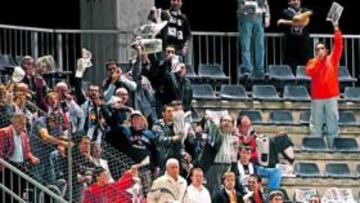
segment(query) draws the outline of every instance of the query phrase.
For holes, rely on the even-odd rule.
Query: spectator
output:
[[[167,160],[166,165],[166,171],[164,175],[158,178],[154,181],[150,191],[147,196],[147,202],[155,203],[176,202],[181,202],[184,197],[187,185],[186,180],[179,175],[180,171],[179,166],[179,160],[172,158]]]
[[[184,202],[189,203],[211,203],[211,199],[209,191],[203,185],[203,171],[202,169],[198,167],[194,167],[193,169],[192,167],[190,174],[191,184],[187,187],[185,196],[184,201]]]
[[[21,63],[21,67],[23,68],[25,72],[25,76],[22,81],[24,83],[28,85],[29,89],[33,92],[35,92],[36,91],[35,86],[35,62],[32,56],[26,55],[28,56],[24,56]]]
[[[243,194],[235,189],[235,182],[236,178],[234,173],[232,172],[226,171],[228,172],[225,172],[222,179],[223,181],[223,185],[218,186],[215,190],[212,196],[212,202],[215,203],[243,203]]]
[[[231,169],[235,174],[239,183],[237,186],[238,190],[240,190],[245,187],[248,192],[249,190],[249,180],[251,175],[254,174],[258,174],[259,176],[268,178],[268,182],[267,189],[270,190],[274,190],[279,188],[280,187],[281,179],[281,173],[282,173],[281,169],[277,167],[273,168],[267,168],[259,165],[250,161],[251,155],[251,148],[248,147],[243,145],[240,145],[239,152],[239,160],[235,163],[233,163]]]
[[[243,200],[246,202],[244,203],[265,203],[266,201],[265,193],[263,193],[262,185],[262,181],[261,177],[255,174],[251,174],[248,182],[249,186],[249,189],[252,193],[251,197],[248,200],[248,202],[245,201],[247,200]]]
[[[95,166],[104,168],[107,172],[109,177],[109,181],[110,183],[114,182],[108,165],[108,161],[104,159],[101,158],[102,154],[102,150],[103,150],[100,144],[98,143],[91,143],[91,146],[90,159]]]
[[[265,148],[268,149],[265,153],[257,150],[257,141],[262,144],[260,137],[263,136],[254,130],[250,119],[247,115],[243,115],[237,118],[238,135],[240,140],[242,144],[251,146],[251,161],[255,163],[259,162],[258,154],[262,153],[267,155],[266,161],[259,163],[264,164],[268,167],[275,167],[276,164],[279,163],[279,159],[278,154],[281,153],[290,164],[291,166],[294,161],[294,152],[293,147],[294,145],[289,137],[286,133],[281,133],[275,137],[267,138],[269,142]]]
[[[270,192],[269,197],[269,203],[283,203],[284,197],[283,193],[280,191],[276,191],[278,190]]]
[[[28,171],[29,167],[26,163],[28,162],[32,165],[36,165],[40,163],[40,161],[37,157],[33,155],[29,142],[29,138],[25,131],[26,127],[26,117],[22,114],[14,114],[11,119],[11,125],[0,129],[0,158],[7,160],[11,164],[16,167],[17,167],[22,171]],[[27,186],[26,181],[11,170],[7,168],[0,168],[1,174],[4,179],[4,186],[13,191],[18,196],[22,197],[24,191]],[[5,202],[13,202],[10,196],[5,195]],[[1,192],[0,196],[2,197],[3,192]]]
[[[337,100],[340,94],[338,73],[339,65],[343,49],[343,39],[341,31],[337,25],[334,25],[334,46],[332,51],[328,55],[328,51],[326,48],[324,43],[320,42],[315,45],[316,56],[308,61],[305,71],[311,78],[311,111],[310,126],[311,136],[316,136],[320,137],[323,136],[323,125],[325,122],[327,129],[327,138],[328,146],[332,148],[334,139],[338,134],[339,129],[338,124],[339,117]]]
[[[320,197],[317,195],[312,195],[309,200],[308,203],[321,203]]]
[[[100,167],[95,171],[94,176],[96,182],[88,187],[84,192],[84,197],[82,203],[97,203],[101,202],[124,203],[131,203],[131,195],[125,191],[129,188],[134,184],[134,178],[138,176],[137,168],[133,167],[122,175],[120,179],[113,183],[109,183],[109,175],[107,170]]]
[[[297,65],[304,65],[309,60],[311,51],[311,40],[309,35],[308,24],[310,20],[310,16],[312,15],[312,11],[306,8],[301,7],[301,0],[288,0],[289,7],[282,11],[282,18],[277,21],[277,25],[283,27],[285,32],[285,56],[284,63],[289,65],[292,69],[294,74],[296,71]]]
[[[173,122],[173,115],[174,107],[167,105],[165,105],[162,110],[162,116],[163,118],[155,122],[152,129],[155,135],[156,139],[157,148],[159,152],[159,165],[161,168],[164,167],[166,160],[170,158],[176,158],[180,162],[182,155],[183,150],[183,146],[181,142],[182,136],[175,134]]]
[[[247,0],[238,0],[238,8],[237,12],[238,22],[238,27],[240,35],[240,40],[242,68],[243,73],[247,75],[252,74],[255,78],[263,76],[264,70],[264,27],[262,26],[268,27],[270,24],[270,12],[268,2],[267,0],[257,0],[253,1]],[[265,22],[263,22],[263,15],[265,15]],[[256,50],[250,50],[252,46]],[[251,62],[254,61],[254,64]]]
[[[2,116],[2,118],[0,122],[0,128],[6,127],[10,125],[11,123],[11,115],[12,115],[14,111],[12,103],[13,102],[11,98],[13,97],[9,91],[8,92],[6,86],[2,84],[0,84],[0,112]]]
[[[216,186],[220,185],[222,175],[227,171],[231,164],[237,160],[237,156],[238,146],[239,142],[237,137],[232,135],[234,124],[234,120],[231,116],[227,115],[220,118],[220,125],[215,124],[214,118],[209,117],[211,116],[206,115],[207,123],[205,127],[205,132],[208,132],[208,141],[200,158],[199,165],[205,169],[206,173],[207,187],[211,192]]]
[[[164,47],[166,47],[170,44],[174,45],[175,47],[176,54],[183,56],[187,55],[189,46],[189,42],[191,37],[191,32],[190,25],[188,19],[185,14],[181,13],[181,8],[184,0],[170,0],[170,6],[169,10],[164,10],[161,14],[161,20],[168,21],[167,27],[162,30],[162,36]],[[149,15],[150,20],[156,22],[154,12]]]
[[[75,132],[80,130],[82,128],[80,128],[83,124],[80,122],[84,115],[84,112],[82,108],[78,105],[70,94],[68,86],[65,82],[60,82],[56,84],[55,90],[58,95],[59,95],[59,100],[60,106],[63,110],[66,115],[70,119],[71,123],[71,132]]]

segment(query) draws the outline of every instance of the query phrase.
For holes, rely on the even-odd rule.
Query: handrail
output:
[[[10,164],[6,161],[4,159],[0,158],[0,165],[2,165],[9,169],[13,172],[14,172],[18,175],[25,179],[25,180],[29,182],[38,188],[45,192],[57,201],[61,202],[62,203],[67,203],[67,201],[60,197],[56,194],[47,188],[36,181],[34,180],[26,174],[21,171],[15,167]]]
[[[0,188],[6,192],[7,193],[8,193],[14,198],[18,201],[22,203],[26,203],[27,202],[22,199],[16,194],[12,191],[10,190],[1,183],[0,184]]]
[[[4,24],[0,24],[0,28],[11,29],[15,29],[27,31],[49,32],[50,33],[70,33],[97,34],[120,34],[118,33],[127,34],[132,34],[132,32],[130,31],[125,31],[114,29],[52,29],[35,27],[21,26],[10,25]],[[229,32],[197,31],[191,31],[192,35],[203,36],[234,36],[234,37],[239,35],[238,32]],[[310,37],[326,38],[334,36],[331,34],[312,33],[314,34],[310,34]],[[279,32],[265,32],[265,36],[276,37],[280,37],[284,35],[283,33]],[[345,38],[353,38],[360,39],[360,35],[346,34],[342,36]]]

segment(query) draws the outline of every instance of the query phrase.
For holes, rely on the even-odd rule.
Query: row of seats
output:
[[[311,137],[304,137],[302,141],[301,151],[306,152],[321,152],[332,153],[330,152],[338,153],[336,152],[345,153],[359,153],[360,149],[358,143],[356,139],[351,137],[336,137],[334,140],[333,147],[334,145],[333,149],[329,149],[327,146],[323,137],[315,137],[309,136]]]
[[[245,115],[249,116],[253,123],[256,124],[260,124],[264,125],[264,124],[287,125],[308,125],[310,121],[310,118],[311,114],[308,110],[300,112],[299,122],[295,122],[295,121],[292,114],[290,110],[271,110],[269,114],[269,118],[268,121],[265,121],[262,116],[261,112],[258,110],[243,110],[241,111],[240,111],[239,115]],[[357,120],[353,111],[339,111],[339,125],[342,126],[357,126],[360,124]]]
[[[326,163],[325,168],[324,174],[321,174],[318,166],[317,163],[311,162],[297,162],[294,167],[296,175],[299,177],[304,178],[356,178],[360,178],[360,164],[357,165],[356,172],[355,174],[352,174],[349,167],[347,163]]]
[[[270,79],[280,81],[310,81],[310,77],[305,74],[305,66],[297,66],[296,74],[295,76],[289,65],[269,65],[269,70],[266,76]],[[199,64],[198,69],[198,74],[196,74],[192,65],[186,65],[187,73],[188,78],[192,79],[207,78],[205,79],[221,80],[228,81],[229,77],[224,74],[223,67],[219,64],[216,63],[212,64]],[[346,66],[339,66],[339,82],[355,82],[358,80],[351,76]],[[244,76],[240,72],[238,77],[243,80]],[[240,66],[237,70],[241,70]]]
[[[208,84],[193,84],[193,95],[194,99],[213,100],[219,99],[232,100],[248,100],[253,99],[265,101],[279,101],[283,100],[292,101],[306,102],[311,100],[309,93],[306,87],[302,85],[286,85],[284,88],[282,97],[280,97],[274,85],[252,85],[252,97],[249,97],[243,85],[231,85],[225,84],[221,85],[219,96],[217,96],[212,86]],[[360,87],[350,87],[345,87],[343,95],[343,99],[347,101],[360,101]]]

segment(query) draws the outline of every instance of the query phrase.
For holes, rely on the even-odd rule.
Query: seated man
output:
[[[269,198],[269,203],[283,203],[284,198],[284,194],[280,191],[272,191],[271,193],[270,191]]]
[[[278,167],[274,168],[267,168],[259,165],[255,162],[251,162],[251,148],[247,146],[241,145],[240,144],[239,154],[239,158],[237,162],[232,164],[231,169],[235,174],[237,178],[237,189],[240,190],[243,188],[246,188],[246,191],[249,192],[249,181],[250,175],[254,174],[258,174],[259,176],[268,178],[268,182],[267,189],[270,190],[274,190],[280,188],[282,170]]]
[[[224,173],[223,178],[223,185],[221,185],[217,188],[214,191],[212,197],[212,202],[215,203],[243,203],[243,194],[235,188],[236,177],[234,173],[235,172],[232,172],[228,171]]]

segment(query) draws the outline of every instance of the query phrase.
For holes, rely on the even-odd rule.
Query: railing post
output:
[[[59,66],[58,69],[60,71],[64,70],[63,69],[63,54],[62,39],[62,34],[60,33],[56,33],[57,37],[57,58]]]
[[[38,36],[38,32],[31,32],[31,47],[32,55],[34,58],[38,58],[39,54]]]

